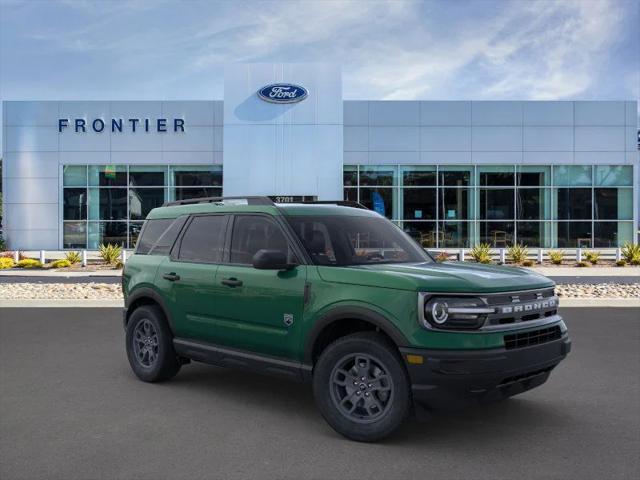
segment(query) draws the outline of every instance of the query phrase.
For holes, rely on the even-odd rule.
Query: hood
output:
[[[506,291],[515,291],[549,287],[554,285],[553,281],[539,274],[523,268],[476,264],[461,262],[431,263],[391,264],[375,264],[363,266],[339,267],[319,267],[319,272],[322,279],[331,282],[418,291],[466,293],[488,293]]]

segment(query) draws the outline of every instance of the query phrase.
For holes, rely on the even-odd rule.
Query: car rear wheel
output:
[[[394,346],[382,335],[372,332],[362,332],[340,338],[326,348],[322,353],[314,369],[313,386],[315,399],[324,418],[337,432],[352,440],[370,442],[379,440],[390,434],[401,425],[409,413],[411,404],[410,385],[405,368]]]
[[[126,334],[126,347],[128,359],[131,367],[138,378],[147,382],[157,382],[170,379],[178,373],[181,365],[172,344],[172,335],[162,311],[159,307],[148,305],[135,308],[128,320]]]

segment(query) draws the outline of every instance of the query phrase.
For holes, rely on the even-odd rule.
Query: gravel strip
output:
[[[557,295],[561,297],[584,298],[632,298],[636,299],[640,298],[640,283],[612,283],[582,284],[568,283],[566,284],[560,284],[556,285],[556,289]]]
[[[12,283],[0,284],[0,296],[3,300],[22,299],[80,299],[103,300],[116,300],[123,299],[120,284],[99,283],[95,282],[89,283],[28,283]],[[597,284],[560,284],[556,286],[556,292],[560,297],[571,298],[640,298],[640,283],[601,283]]]
[[[3,300],[22,299],[85,299],[98,300],[103,299],[108,300],[112,300],[122,299],[122,293],[120,284],[96,283],[8,283],[4,284],[0,284],[0,296]]]

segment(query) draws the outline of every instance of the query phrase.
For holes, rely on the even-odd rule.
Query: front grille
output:
[[[556,326],[547,328],[525,332],[506,335],[504,337],[505,348],[508,350],[542,344],[561,338],[561,331],[559,326]]]
[[[488,305],[499,305],[515,303],[513,297],[518,297],[517,302],[525,302],[537,300],[544,298],[549,298],[554,296],[554,288],[546,288],[548,289],[535,290],[505,294],[494,294],[487,296],[487,301]]]
[[[486,302],[488,306],[495,307],[495,313],[489,314],[485,325],[505,325],[522,322],[526,322],[545,318],[557,314],[557,297],[555,297],[553,288],[545,289],[520,292],[515,292],[507,294],[494,294],[486,296]]]

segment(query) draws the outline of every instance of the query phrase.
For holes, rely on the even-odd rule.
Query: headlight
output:
[[[420,318],[422,326],[426,328],[449,329],[476,329],[483,325],[488,314],[495,313],[495,308],[489,307],[479,298],[469,297],[433,297],[424,302],[423,312]]]

